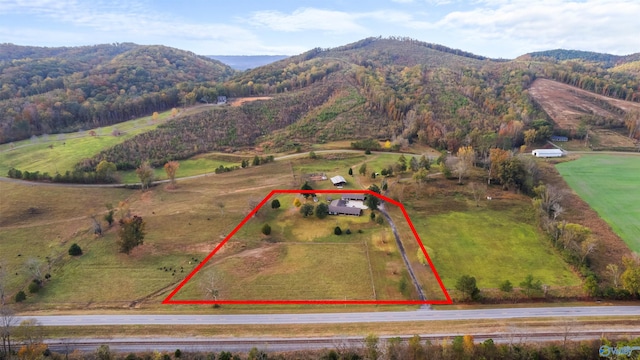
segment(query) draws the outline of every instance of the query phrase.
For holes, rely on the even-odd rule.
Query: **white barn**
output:
[[[560,157],[564,156],[564,154],[563,150],[559,149],[536,149],[532,151],[532,155],[541,158]]]

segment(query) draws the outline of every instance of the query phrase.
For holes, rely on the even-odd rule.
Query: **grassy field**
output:
[[[594,209],[602,217],[633,251],[640,252],[640,204],[640,193],[638,189],[640,182],[640,156],[626,155],[591,155],[584,155],[577,160],[558,164],[556,167],[570,187]]]
[[[273,197],[278,199],[282,206],[277,210],[270,209],[270,200],[257,216],[248,221],[191,281],[175,295],[175,300],[206,299],[203,287],[213,272],[218,278],[221,299],[236,300],[405,300],[398,286],[402,276],[403,265],[389,228],[372,222],[368,217],[329,216],[323,220],[316,217],[303,218],[293,204],[294,194],[278,194]],[[261,234],[260,229],[265,222],[271,225],[272,233],[268,236]],[[334,235],[333,230],[338,225],[343,231],[350,230],[351,234]]]
[[[358,167],[364,160],[381,163],[397,159],[397,155],[365,155],[356,153],[315,160],[304,158],[283,161],[179,182],[175,189],[160,185],[146,192],[120,189],[72,188],[0,183],[0,263],[9,274],[8,295],[27,288],[30,279],[24,267],[27,259],[53,260],[47,269],[53,276],[39,294],[30,294],[20,310],[117,309],[134,306],[153,311],[199,311],[197,307],[167,307],[159,304],[179,282],[230,233],[264,196],[274,189],[298,188],[304,174],[323,172],[351,179],[350,188],[364,188],[372,181],[370,177],[348,176],[348,167]],[[283,207],[275,212],[268,204],[207,264],[227,278],[228,298],[273,298],[274,291],[282,298],[371,299],[375,290],[375,299],[411,299],[416,295],[410,292],[401,293],[399,284],[406,277],[405,268],[389,228],[369,221],[368,216],[354,217],[301,218],[292,204],[295,195],[277,195]],[[558,287],[578,285],[580,281],[540,237],[531,216],[529,198],[496,190],[493,202],[484,201],[477,210],[465,189],[445,180],[436,180],[419,188],[411,181],[396,183],[394,178],[391,185],[392,195],[404,203],[442,278],[449,289],[462,274],[475,275],[481,288],[495,288],[500,281],[508,279],[516,286],[529,272],[544,283]],[[128,255],[117,253],[115,227],[106,231],[103,237],[94,237],[90,214],[101,220],[106,210],[105,203],[117,204],[124,202],[121,208],[143,217],[148,227],[143,245]],[[419,264],[415,238],[398,210],[390,209],[418,277],[430,299],[443,299],[430,268]],[[203,298],[202,291],[196,278],[184,291],[183,299]],[[238,157],[218,154],[204,157],[205,161],[234,163]],[[85,251],[81,257],[71,258],[66,252],[74,241]],[[259,231],[266,221],[273,230],[270,242]],[[334,236],[332,230],[336,225],[352,231],[351,235]],[[224,307],[223,312],[258,311],[252,308]],[[318,188],[332,188],[328,180],[313,184]],[[274,307],[274,311],[288,311],[288,307]],[[392,193],[398,189],[405,189],[403,194]],[[259,293],[246,293],[251,287]]]
[[[475,276],[479,288],[497,288],[501,281],[508,280],[516,287],[529,273],[543,283],[558,288],[580,285],[580,280],[544,240],[536,227],[529,201],[524,197],[505,192],[503,199],[497,196],[491,201],[484,200],[477,208],[465,188],[439,188],[435,185],[418,190],[412,185],[407,185],[404,191],[404,204],[418,233],[447,289],[453,289],[459,277],[463,275]],[[403,243],[413,263],[419,264],[416,257],[417,245],[407,228],[403,233],[403,239],[412,239]],[[399,213],[394,213],[395,218],[402,217]],[[420,267],[414,264],[414,269]]]
[[[181,164],[176,174],[177,178],[186,177],[208,173],[213,173],[220,166],[229,167],[240,166],[242,159],[249,157],[236,156],[237,160],[234,161],[233,157],[213,153],[211,154],[202,154],[186,160],[177,161]],[[121,171],[118,173],[120,177],[120,182],[128,184],[135,183],[140,181],[134,170],[129,171]],[[164,180],[168,179],[165,171],[163,167],[154,168],[155,180]]]
[[[57,172],[63,174],[68,170],[73,170],[74,165],[82,159],[91,157],[97,154],[102,150],[123,142],[139,134],[153,129],[170,118],[170,110],[159,114],[158,121],[153,121],[151,116],[144,117],[110,126],[94,129],[98,136],[90,136],[88,131],[74,133],[43,136],[34,139],[20,141],[10,144],[0,145],[0,175],[5,176],[11,167],[21,170],[47,172],[52,176]],[[111,135],[117,128],[123,135],[115,136]]]

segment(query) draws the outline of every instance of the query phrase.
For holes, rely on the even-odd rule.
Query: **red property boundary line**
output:
[[[370,190],[289,190],[273,190],[244,218],[240,224],[235,227],[223,241],[219,243],[209,255],[184,279],[180,283],[162,302],[162,304],[202,305],[229,304],[270,305],[274,304],[281,305],[399,305],[449,305],[453,303],[423,244],[404,207],[401,203]],[[248,222],[265,203],[276,194],[363,194],[372,195],[377,197],[384,202],[392,204],[400,208],[434,275],[447,300],[330,300],[174,300],[172,299],[180,290],[227,242],[230,239],[236,234],[238,230]]]

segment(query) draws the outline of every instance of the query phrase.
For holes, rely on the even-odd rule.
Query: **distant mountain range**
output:
[[[168,47],[121,44],[71,48],[42,48],[0,44],[0,142],[8,142],[45,134],[52,134],[112,124],[173,107],[216,102],[218,97],[262,97],[256,101],[236,107],[228,106],[170,121],[157,129],[141,135],[95,157],[91,164],[108,159],[123,168],[136,167],[141,159],[148,159],[154,166],[161,165],[168,159],[184,159],[207,151],[231,151],[242,147],[261,148],[267,151],[290,151],[315,143],[339,140],[390,140],[398,146],[414,142],[452,151],[463,145],[470,145],[485,155],[491,147],[512,148],[525,144],[525,133],[543,138],[552,133],[573,136],[572,129],[561,129],[528,92],[536,78],[547,78],[604,96],[640,103],[640,64],[637,53],[623,57],[570,50],[555,50],[525,55],[513,60],[491,59],[460,50],[407,38],[381,38],[377,37],[330,49],[316,48],[295,56],[223,56],[207,57]],[[615,110],[615,119],[602,119],[588,112],[582,120],[588,125],[620,128],[624,111]]]
[[[214,55],[208,55],[208,57],[219,61],[229,66],[235,70],[242,71],[252,69],[272,63],[280,60],[285,59],[290,56],[282,55]]]

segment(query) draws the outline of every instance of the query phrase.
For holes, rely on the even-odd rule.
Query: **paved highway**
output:
[[[553,307],[462,310],[433,310],[423,309],[415,311],[393,312],[318,313],[298,314],[257,314],[225,315],[134,315],[130,314],[114,315],[81,315],[29,316],[19,317],[18,321],[29,318],[35,318],[44,326],[78,326],[101,325],[215,325],[276,324],[312,324],[345,323],[398,322],[450,320],[507,319],[520,318],[595,317],[607,316],[640,318],[640,306],[590,306],[588,307]]]

